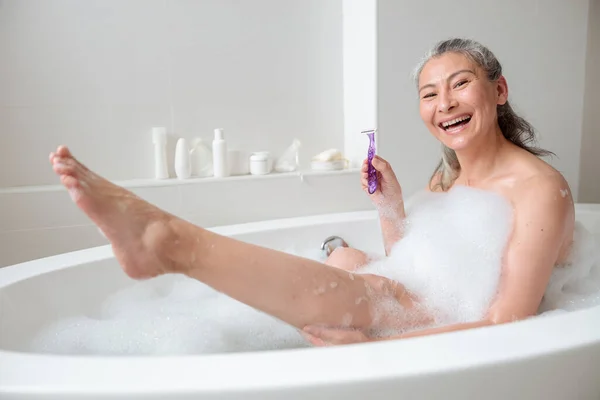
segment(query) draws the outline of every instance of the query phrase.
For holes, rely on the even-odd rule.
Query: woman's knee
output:
[[[333,251],[325,262],[325,264],[338,268],[343,269],[349,271],[354,271],[363,266],[368,264],[368,256],[364,253],[358,250],[352,248],[344,247],[339,247]]]

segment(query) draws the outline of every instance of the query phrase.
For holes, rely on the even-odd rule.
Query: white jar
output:
[[[250,173],[253,175],[264,175],[270,173],[270,156],[268,152],[259,152],[257,153],[253,153],[250,157]]]

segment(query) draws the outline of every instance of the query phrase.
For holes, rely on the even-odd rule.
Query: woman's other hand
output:
[[[302,334],[306,340],[315,346],[327,346],[349,344],[365,342],[369,342],[371,340],[360,331],[354,329],[332,328],[311,325],[304,328]]]

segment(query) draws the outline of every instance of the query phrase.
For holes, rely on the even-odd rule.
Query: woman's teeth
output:
[[[471,118],[468,116],[462,116],[450,121],[444,122],[442,124],[443,127],[446,128],[449,126],[465,120]]]
[[[466,116],[459,117],[452,120],[441,123],[441,126],[445,131],[454,127],[454,125],[460,124],[465,121],[467,121],[468,122],[471,118],[471,116],[465,115]]]

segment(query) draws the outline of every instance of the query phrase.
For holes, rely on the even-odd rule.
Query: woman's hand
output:
[[[401,187],[389,163],[379,156],[375,156],[372,161],[372,164],[377,173],[377,177],[378,185],[376,191],[372,194],[370,196],[374,204],[379,210],[396,206],[402,203],[402,192]],[[368,159],[365,159],[362,166],[362,171],[361,182],[363,190],[368,194]]]
[[[306,340],[315,346],[326,346],[348,344],[367,342],[372,341],[359,330],[352,329],[330,328],[310,325],[304,328],[302,334]]]

